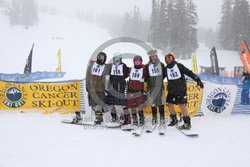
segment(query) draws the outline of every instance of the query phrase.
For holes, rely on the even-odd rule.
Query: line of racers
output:
[[[95,112],[95,124],[102,124],[104,120],[103,117],[103,113],[106,112],[106,107],[108,104],[111,115],[111,122],[114,123],[120,121],[117,115],[116,106],[122,108],[123,117],[122,120],[122,125],[132,124],[138,126],[143,126],[145,123],[143,108],[150,105],[152,110],[152,123],[153,125],[158,123],[157,112],[159,112],[160,118],[160,124],[165,124],[165,118],[164,103],[162,99],[164,92],[164,80],[166,77],[168,84],[167,88],[168,94],[166,100],[167,105],[171,114],[170,117],[170,122],[167,126],[175,126],[178,122],[176,113],[174,109],[174,105],[178,105],[180,107],[183,117],[184,124],[178,128],[187,130],[191,129],[191,120],[185,105],[187,102],[187,85],[185,76],[188,76],[194,80],[200,88],[205,88],[199,77],[182,64],[176,61],[176,56],[172,53],[168,53],[165,57],[166,66],[160,61],[156,50],[151,50],[147,52],[150,61],[144,65],[142,57],[138,55],[133,58],[133,67],[129,68],[124,62],[123,64],[121,55],[114,55],[112,63],[106,65],[107,56],[104,52],[100,52],[97,56],[96,60],[90,63],[88,67],[86,79],[86,87],[88,94],[89,104]],[[78,113],[76,118],[80,118],[80,113]],[[145,90],[144,83],[146,83],[147,87]],[[106,76],[109,76],[108,81]]]

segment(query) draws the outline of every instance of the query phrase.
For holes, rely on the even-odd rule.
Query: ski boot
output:
[[[80,124],[82,122],[82,118],[80,113],[81,112],[77,111],[74,113],[76,114],[73,118],[72,123],[75,124]]]
[[[103,120],[103,113],[99,111],[96,111],[95,114],[96,118],[94,122],[95,125],[99,125],[102,124]]]
[[[161,125],[165,125],[165,118],[164,117],[160,117],[160,123]]]
[[[179,114],[179,120],[177,121],[182,122],[183,122],[183,115],[181,114]]]
[[[156,107],[152,107],[152,125],[158,124],[157,123],[157,108]]]
[[[122,126],[128,125],[131,124],[131,120],[129,115],[124,115],[123,118],[123,120],[121,124],[122,124]]]
[[[190,130],[191,128],[191,120],[189,116],[185,116],[187,117],[183,117],[184,124],[178,128],[181,130]]]
[[[145,120],[143,111],[139,111],[139,125],[142,126],[145,124]]]
[[[134,113],[132,114],[133,124],[133,125],[138,126],[138,120],[137,115],[138,114]]]
[[[112,108],[111,111],[111,123],[117,123],[118,122],[117,113],[115,108]]]
[[[161,125],[165,125],[165,117],[164,106],[160,106],[159,108],[160,116],[160,123]]]
[[[178,122],[176,114],[172,115],[171,113],[170,117],[171,121],[169,125],[167,126],[173,126],[177,125]]]
[[[111,123],[117,123],[118,120],[117,115],[116,113],[111,113]]]
[[[158,124],[157,123],[157,117],[155,116],[153,116],[152,121],[152,125]]]
[[[128,109],[129,108],[124,107],[126,108],[123,108],[123,118],[124,116],[122,124],[124,127],[124,125],[128,125],[131,124],[130,113]]]

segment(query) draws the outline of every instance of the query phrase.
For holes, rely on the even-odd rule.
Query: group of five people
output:
[[[160,124],[165,124],[165,119],[164,102],[162,98],[164,94],[164,79],[166,78],[168,82],[167,90],[168,92],[166,102],[169,108],[171,121],[170,121],[169,126],[175,126],[178,122],[175,110],[174,109],[174,105],[179,105],[183,115],[184,124],[178,128],[189,130],[191,127],[191,121],[185,106],[187,102],[187,88],[185,75],[188,76],[198,83],[196,85],[202,88],[205,87],[199,77],[190,70],[180,63],[176,62],[176,56],[172,53],[167,54],[165,57],[166,66],[160,61],[156,50],[148,50],[149,61],[145,66],[141,56],[134,56],[133,61],[134,66],[130,68],[122,62],[122,58],[119,54],[113,57],[113,62],[109,64],[106,64],[107,56],[104,52],[100,52],[97,56],[96,61],[91,62],[88,68],[86,80],[86,87],[88,92],[89,104],[95,112],[95,124],[101,124],[103,121],[103,115],[106,105],[108,105],[111,112],[111,122],[115,122],[119,121],[115,106],[120,106],[123,111],[122,125],[132,124],[142,126],[145,124],[145,120],[143,108],[150,105],[152,110],[152,124],[157,124],[158,119],[157,116],[157,111],[159,111],[160,119]],[[108,80],[106,76],[109,76]],[[145,82],[147,86],[145,88]]]

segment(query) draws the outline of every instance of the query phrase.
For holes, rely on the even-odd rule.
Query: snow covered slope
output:
[[[250,166],[249,156],[250,154],[250,145],[249,141],[250,133],[249,125],[250,119],[250,115],[228,116],[217,116],[193,118],[193,127],[199,134],[200,138],[191,139],[184,136],[174,128],[168,128],[164,137],[157,134],[159,133],[145,134],[138,138],[134,137],[131,133],[113,129],[103,130],[105,129],[85,129],[80,126],[68,125],[60,123],[62,116],[55,115],[51,116],[45,116],[38,114],[8,114],[1,114],[0,121],[0,166],[3,167],[67,167],[71,166],[98,167],[136,167],[140,166],[145,167],[157,167],[161,166],[178,167],[232,167],[239,166],[246,167]]]
[[[82,79],[85,74],[85,72],[87,61],[95,48],[110,38],[108,32],[98,27],[97,25],[83,22],[77,20],[66,16],[48,15],[39,13],[39,18],[40,20],[38,26],[32,27],[27,30],[22,27],[16,27],[18,26],[10,27],[7,16],[0,14],[0,23],[1,27],[0,34],[0,71],[3,73],[22,73],[24,68],[25,63],[32,45],[34,41],[35,45],[33,56],[33,71],[55,71],[57,64],[57,52],[59,48],[61,48],[62,54],[62,65],[63,71],[67,72],[67,73],[64,79]]]

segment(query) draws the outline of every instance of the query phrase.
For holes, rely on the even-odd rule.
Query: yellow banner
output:
[[[187,92],[188,104],[187,102],[186,107],[190,116],[196,116],[199,112],[201,105],[202,97],[203,93],[203,89],[197,87],[196,83],[187,83]],[[165,83],[164,86],[165,88],[163,100],[164,102],[166,101],[166,97],[168,93],[166,89],[167,83]],[[145,111],[146,114],[151,116],[151,107],[149,106],[150,107],[146,107],[144,111]],[[180,108],[176,105],[175,106],[175,110],[179,115],[181,112]],[[171,115],[170,114],[169,110],[166,103],[165,107],[165,111],[167,115]]]
[[[0,110],[21,110],[21,111],[25,110],[46,111],[80,111],[80,81],[75,82],[63,83],[34,83],[20,84],[8,82],[4,82],[0,81]]]

